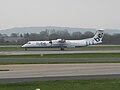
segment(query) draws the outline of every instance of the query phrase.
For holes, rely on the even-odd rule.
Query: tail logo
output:
[[[103,33],[97,35],[99,36],[97,37],[102,38],[103,37]]]
[[[99,34],[98,35],[96,38],[93,39],[97,42],[101,41],[102,36],[103,38],[103,33]]]

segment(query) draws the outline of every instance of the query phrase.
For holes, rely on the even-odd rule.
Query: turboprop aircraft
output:
[[[104,30],[98,30],[98,32],[97,30],[94,36],[95,37],[80,40],[67,40],[61,39],[46,41],[30,41],[23,45],[22,47],[26,49],[24,50],[27,50],[27,48],[61,48],[59,49],[64,50],[64,48],[73,48],[77,47],[86,46],[97,44],[102,43],[102,41],[104,34]]]

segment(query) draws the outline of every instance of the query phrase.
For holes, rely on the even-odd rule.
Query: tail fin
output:
[[[96,32],[94,38],[93,36],[94,42],[94,44],[101,43],[102,43],[102,41],[104,34],[104,30],[99,30],[97,31]]]

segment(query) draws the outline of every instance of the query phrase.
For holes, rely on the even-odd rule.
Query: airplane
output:
[[[26,51],[27,49],[28,48],[61,48],[59,49],[64,50],[64,48],[73,48],[77,47],[86,46],[97,44],[102,43],[102,40],[104,35],[104,31],[105,30],[101,29],[97,31],[96,32],[94,36],[95,37],[80,40],[69,40],[61,39],[46,41],[29,41],[21,47],[25,48]]]

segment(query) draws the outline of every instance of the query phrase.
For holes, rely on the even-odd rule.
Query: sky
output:
[[[0,30],[3,29],[17,27],[27,27],[46,26],[55,26],[68,27],[87,28],[103,28],[120,29],[120,0],[0,0]]]

